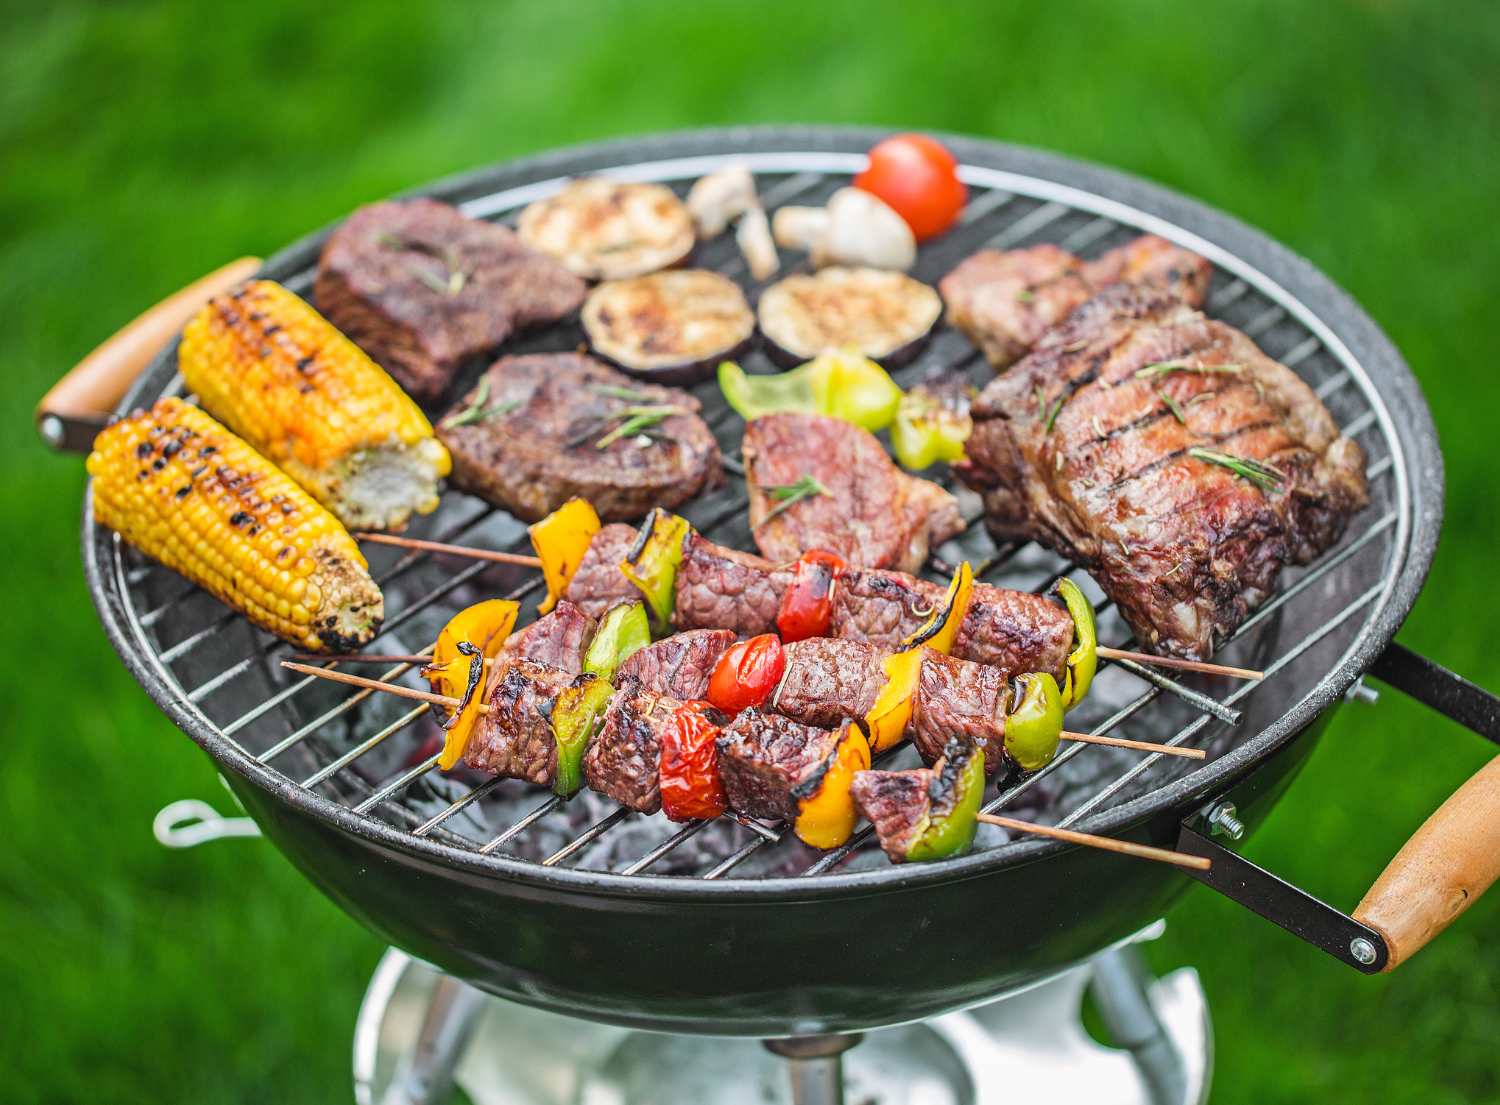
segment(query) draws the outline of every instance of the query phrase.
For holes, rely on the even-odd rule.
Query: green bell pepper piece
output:
[[[551,725],[557,745],[557,766],[553,787],[555,794],[569,798],[584,784],[581,761],[596,719],[602,712],[614,689],[610,683],[588,671],[578,676],[553,699],[538,705],[538,710]]]
[[[718,369],[718,382],[727,401],[747,422],[767,414],[786,412],[818,413],[807,365],[787,372],[750,376],[732,362],[722,362]]]
[[[956,414],[919,385],[902,397],[891,430],[891,439],[899,463],[909,470],[921,470],[939,461],[953,462],[963,458],[965,444],[972,430],[972,419]]]
[[[634,546],[620,567],[621,572],[642,592],[654,615],[653,628],[660,635],[669,631],[669,621],[675,605],[675,583],[682,556],[682,543],[692,528],[688,521],[657,507],[648,517]]]
[[[977,814],[981,805],[985,783],[984,756],[972,742],[951,740],[944,750],[944,766],[928,787],[929,808],[918,831],[907,848],[906,859],[913,862],[941,859],[966,853],[971,847],[977,831]]]
[[[1017,693],[1014,709],[1006,719],[1004,738],[1005,751],[1024,771],[1033,771],[1050,762],[1057,750],[1063,723],[1063,710],[1060,691],[1053,677],[1045,673],[1029,673],[1016,677]]]
[[[607,611],[585,658],[585,669],[608,682],[613,682],[619,665],[651,641],[645,605],[640,601],[618,603]]]
[[[1093,607],[1076,584],[1071,579],[1063,578],[1056,587],[1073,618],[1076,646],[1069,655],[1062,695],[1063,708],[1068,711],[1086,696],[1097,667],[1097,629]]]
[[[718,373],[719,383],[728,403],[747,421],[768,414],[786,412],[816,413],[845,419],[873,432],[889,426],[894,419],[903,393],[881,366],[851,351],[830,351],[786,373],[750,376],[731,362],[720,363]]]

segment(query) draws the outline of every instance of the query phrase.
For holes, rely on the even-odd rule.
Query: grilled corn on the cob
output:
[[[373,639],[383,618],[383,597],[355,543],[336,519],[269,462],[203,412],[175,398],[165,398],[150,411],[137,410],[99,433],[86,466],[93,479],[95,517],[131,544],[179,572],[243,614],[256,625],[311,651],[347,651]]]
[[[259,279],[212,300],[185,328],[179,351],[179,369],[205,409],[276,464],[350,528],[383,529],[402,526],[412,511],[427,514],[438,506],[437,480],[448,474],[452,462],[421,411],[380,367],[298,296],[276,283]]]

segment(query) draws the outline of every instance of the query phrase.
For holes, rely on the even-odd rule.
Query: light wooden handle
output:
[[[62,435],[60,427],[78,427],[87,437],[86,427],[102,425],[149,362],[207,301],[253,275],[261,266],[260,258],[244,257],[214,271],[152,307],[101,344],[63,378],[43,397],[34,414],[42,437],[55,447],[77,448],[77,434]]]
[[[1416,832],[1379,877],[1354,912],[1353,917],[1381,934],[1389,948],[1386,972],[1409,958],[1468,908],[1500,876],[1500,755],[1462,785]]]

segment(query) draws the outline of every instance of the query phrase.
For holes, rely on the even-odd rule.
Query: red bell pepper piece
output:
[[[777,617],[777,625],[783,641],[788,643],[809,638],[828,636],[834,588],[845,567],[845,562],[834,554],[819,550],[805,552],[795,563],[792,582],[783,596]]]
[[[780,682],[785,669],[785,659],[781,642],[775,634],[764,634],[734,645],[722,656],[711,677],[708,693],[708,701],[719,710],[732,714],[763,703]]]
[[[709,702],[689,700],[674,711],[663,731],[659,779],[662,810],[674,822],[716,818],[727,809],[727,800],[717,767],[716,741],[721,729],[705,714],[714,709]]]

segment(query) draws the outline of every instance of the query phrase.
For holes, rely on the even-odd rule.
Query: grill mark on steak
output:
[[[686,701],[705,699],[712,674],[720,658],[736,641],[735,633],[726,630],[700,629],[677,633],[640,649],[619,665],[618,680],[634,679],[647,691]]]
[[[724,480],[718,443],[699,415],[700,403],[684,391],[641,383],[577,353],[504,357],[486,372],[488,408],[502,408],[490,417],[447,427],[440,420],[437,433],[454,460],[449,484],[498,506],[525,521],[537,521],[575,496],[589,500],[603,522],[619,522],[637,518],[656,506],[671,509]],[[605,431],[623,421],[622,408],[640,406],[677,406],[685,413],[669,416],[654,426],[643,447],[634,436],[617,439],[601,450],[595,447]],[[641,397],[633,400],[589,390],[598,387],[630,390]],[[470,393],[448,413],[450,417],[474,405],[478,391]]]

